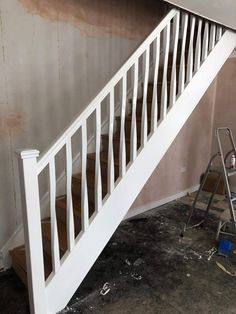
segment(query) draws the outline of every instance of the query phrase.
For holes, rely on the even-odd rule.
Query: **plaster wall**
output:
[[[236,142],[236,91],[235,87],[236,81],[236,62],[235,53],[233,53],[231,58],[228,59],[224,66],[219,73],[217,79],[217,84],[216,97],[215,108],[214,125],[214,129],[218,127],[227,127],[231,128],[235,140]],[[212,137],[212,154],[217,149],[215,137]],[[232,189],[236,192],[236,178],[231,178]],[[225,141],[224,149],[228,151],[229,149],[228,143],[229,142]]]
[[[216,81],[215,79],[208,89],[198,105],[185,124],[167,152],[135,201],[131,209],[132,210],[136,210],[141,207],[149,209],[149,204],[154,204],[161,200],[198,185],[200,180],[200,176],[204,170],[211,154],[211,145],[214,111],[214,103],[216,88]]]
[[[86,107],[88,103],[112,76],[134,50],[155,27],[163,15],[163,7],[155,0],[124,0],[118,1],[110,0],[0,0],[0,176],[1,180],[0,199],[0,248],[21,222],[21,213],[19,193],[18,169],[14,151],[20,148],[34,148],[43,151],[82,110]]]

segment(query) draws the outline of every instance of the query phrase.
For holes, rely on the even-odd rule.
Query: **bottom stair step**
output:
[[[17,275],[18,275],[25,285],[27,286],[27,275],[26,256],[25,247],[23,246],[16,248],[9,252],[12,258],[12,266]],[[52,271],[52,267],[50,258],[45,252],[44,255],[44,264],[45,276],[45,280],[46,280]]]

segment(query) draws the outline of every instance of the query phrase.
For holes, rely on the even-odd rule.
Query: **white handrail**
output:
[[[106,96],[110,93],[112,88],[121,80],[123,76],[134,64],[137,59],[143,54],[146,49],[155,39],[158,33],[160,33],[166,26],[171,19],[175,16],[178,11],[176,9],[172,9],[169,13],[158,25],[155,29],[144,41],[140,46],[129,58],[113,77],[98,94],[90,103],[86,108],[63,133],[61,136],[59,136],[49,149],[44,153],[40,156],[38,163],[38,175],[46,167],[50,160],[51,156],[55,156],[65,144],[67,139],[73,136],[77,130],[81,127],[83,122],[94,112],[98,104],[102,102]]]

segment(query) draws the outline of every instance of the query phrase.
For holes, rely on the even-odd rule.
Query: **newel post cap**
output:
[[[34,149],[26,149],[22,150],[17,150],[16,153],[17,157],[23,159],[37,158],[38,157],[40,152],[38,150]]]

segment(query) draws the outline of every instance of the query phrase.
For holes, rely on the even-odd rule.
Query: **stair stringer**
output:
[[[76,240],[76,244],[74,248],[69,254],[65,254],[61,262],[61,266],[55,277],[52,273],[46,283],[46,295],[48,307],[48,313],[55,313],[64,308],[72,296],[87,274],[124,217],[134,201],[178,134],[181,129],[199,102],[201,98],[236,45],[236,34],[230,31],[226,31],[220,40],[199,69],[176,102],[159,125],[156,131],[150,136],[146,145],[139,153],[134,163],[128,168],[126,173],[123,178],[119,181],[111,195],[106,200],[101,210],[94,217],[87,230]],[[63,282],[63,289],[60,287]]]

